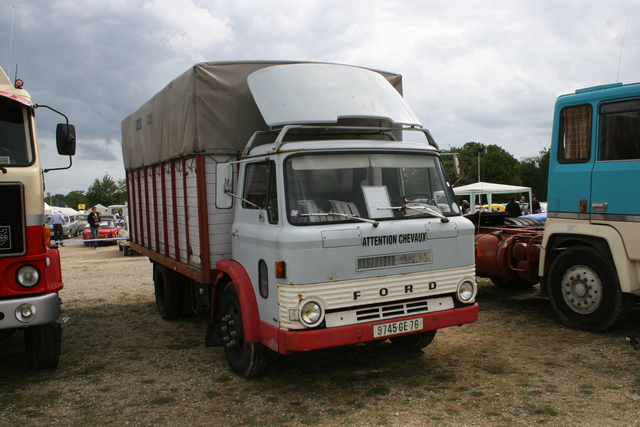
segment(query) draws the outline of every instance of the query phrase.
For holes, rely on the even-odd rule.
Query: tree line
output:
[[[453,147],[449,150],[443,151],[443,153],[457,153],[460,158],[462,176],[457,179],[454,173],[451,156],[443,156],[443,160],[454,187],[470,184],[480,181],[501,184],[531,187],[532,193],[537,195],[538,200],[546,201],[550,152],[546,147],[535,157],[528,157],[518,160],[502,148],[494,144],[486,145],[476,142],[468,142],[461,147]],[[508,201],[510,195],[496,195],[492,197],[495,202],[501,203]]]
[[[109,174],[105,174],[101,180],[97,179],[88,187],[87,191],[77,190],[72,191],[66,195],[60,194],[56,194],[46,195],[44,201],[52,206],[63,207],[69,207],[77,210],[79,205],[85,205],[86,209],[98,204],[106,206],[112,205],[125,204],[127,199],[126,180],[122,179],[115,181]]]

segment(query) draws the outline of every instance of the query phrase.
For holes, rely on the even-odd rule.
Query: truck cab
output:
[[[0,69],[0,198],[2,205],[0,212],[0,331],[10,334],[18,330],[24,330],[27,359],[29,365],[35,368],[55,367],[58,363],[61,345],[61,331],[67,319],[61,317],[61,302],[58,293],[63,287],[59,256],[57,245],[50,245],[50,230],[45,226],[43,172],[35,123],[35,110],[38,106],[32,103],[30,95],[23,89],[21,80],[12,85],[4,71]],[[58,125],[57,138],[59,153],[70,156],[75,153],[75,132],[72,125],[67,124]]]
[[[640,200],[633,189],[640,178],[640,84],[625,84],[619,83],[577,90],[574,94],[561,96],[557,101],[555,109],[548,183],[548,218],[544,236],[540,270],[542,291],[549,295],[555,312],[564,323],[576,329],[598,332],[617,326],[627,318],[640,294],[640,243],[637,238],[640,227]]]

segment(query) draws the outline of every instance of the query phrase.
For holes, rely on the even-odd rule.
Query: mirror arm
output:
[[[49,109],[60,115],[64,117],[66,122],[67,130],[69,129],[69,121],[67,116],[61,112],[49,106],[45,105],[38,104],[34,104],[34,109],[41,107]],[[69,165],[67,167],[55,168],[45,169],[44,168],[43,173],[48,173],[49,171],[70,169],[72,166],[72,156],[70,155],[69,157],[70,161]]]

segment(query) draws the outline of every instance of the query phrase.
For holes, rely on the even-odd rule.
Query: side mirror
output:
[[[455,175],[458,179],[461,175],[461,171],[459,154],[458,153],[454,153],[453,156],[453,164]]]
[[[57,125],[56,134],[57,150],[60,155],[67,155],[71,156],[75,155],[76,149],[76,140],[75,129],[73,125],[61,123]]]
[[[216,208],[221,209],[228,209],[232,207],[233,203],[233,198],[231,194],[233,190],[233,164],[227,163],[218,163],[216,166]]]

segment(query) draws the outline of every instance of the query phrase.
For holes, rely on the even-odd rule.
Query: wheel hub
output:
[[[585,266],[575,266],[567,271],[563,277],[562,282],[562,293],[564,300],[569,308],[578,313],[583,314],[588,314],[594,312],[601,304],[603,295],[601,282],[597,274],[592,270]]]
[[[234,310],[230,310],[222,319],[221,325],[222,339],[225,346],[238,357],[242,352],[242,339],[239,329],[239,321],[237,318],[237,314]]]

